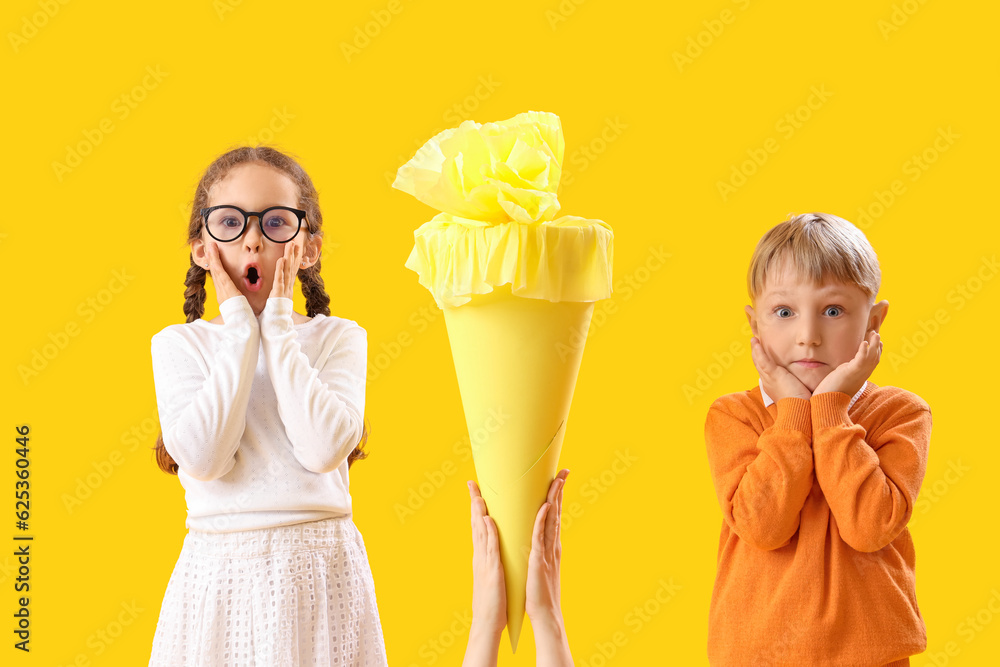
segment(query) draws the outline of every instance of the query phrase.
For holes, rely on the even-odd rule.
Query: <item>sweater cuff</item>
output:
[[[807,399],[794,397],[782,398],[776,402],[777,414],[773,427],[781,429],[796,430],[808,434],[812,432],[810,403]]]
[[[285,297],[270,297],[267,300],[259,318],[262,325],[268,323],[272,325],[270,328],[275,329],[274,324],[278,324],[286,322],[290,326],[292,323],[291,313],[293,312],[293,299]]]
[[[853,397],[841,391],[832,391],[813,395],[810,400],[813,423],[816,429],[839,426],[849,426],[853,424],[848,414],[848,408]]]
[[[231,322],[239,324],[248,324],[251,319],[255,319],[253,312],[246,297],[243,294],[225,299],[219,306],[219,310],[222,315],[225,325]]]

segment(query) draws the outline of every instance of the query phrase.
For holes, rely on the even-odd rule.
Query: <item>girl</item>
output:
[[[362,538],[352,519],[347,469],[363,457],[367,335],[354,321],[331,316],[320,268],[322,218],[313,182],[295,160],[269,147],[242,147],[223,154],[209,166],[197,186],[188,234],[192,257],[185,290],[187,323],[168,326],[152,337],[151,350],[157,403],[162,431],[155,450],[161,469],[176,474],[185,490],[188,532],[165,593],[153,642],[150,665],[387,665],[372,576]],[[203,321],[206,271],[212,275],[221,316]],[[291,309],[296,273],[307,301],[307,316]]]

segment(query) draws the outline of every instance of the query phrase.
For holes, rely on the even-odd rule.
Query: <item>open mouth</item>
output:
[[[262,277],[259,272],[258,268],[254,266],[250,266],[248,269],[246,274],[243,278],[245,287],[248,291],[255,292],[260,290],[262,286]]]

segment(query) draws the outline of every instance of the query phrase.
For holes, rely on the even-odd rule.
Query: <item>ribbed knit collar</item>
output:
[[[765,407],[767,407],[774,402],[766,393],[763,388],[762,379],[759,379],[759,383],[761,394]],[[849,410],[857,400],[864,392],[868,385],[867,379],[859,391],[855,394],[848,405]]]

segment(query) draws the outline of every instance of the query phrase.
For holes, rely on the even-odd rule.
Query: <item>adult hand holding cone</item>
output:
[[[604,221],[568,216],[553,219],[560,207],[557,196],[564,146],[560,121],[555,114],[529,111],[507,120],[481,125],[469,120],[432,138],[399,170],[393,186],[442,211],[414,232],[415,245],[405,265],[418,273],[420,283],[429,289],[443,310],[483,499],[498,528],[507,594],[507,628],[515,652],[524,616],[526,576],[533,524],[556,470],[595,300],[611,297],[614,233]],[[501,427],[484,438],[480,427],[499,411],[506,416]]]

